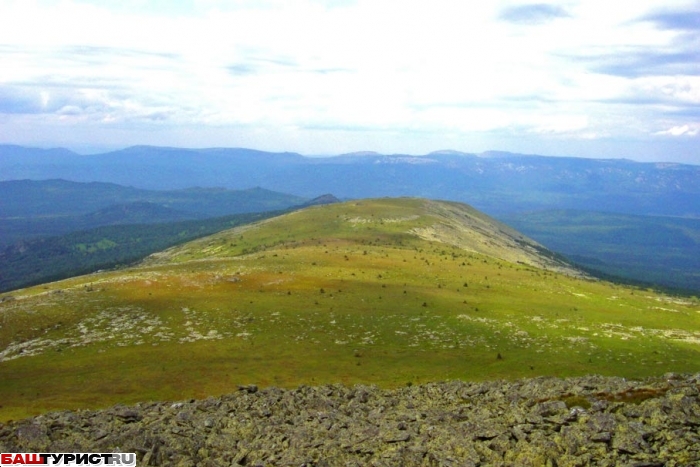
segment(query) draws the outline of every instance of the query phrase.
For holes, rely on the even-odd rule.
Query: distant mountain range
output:
[[[237,214],[278,210],[306,203],[307,198],[283,194],[260,188],[253,188],[246,190],[229,190],[217,188],[192,188],[184,190],[154,191],[99,182],[83,183],[60,180],[15,180],[0,182],[0,247],[17,241],[40,236],[54,235],[112,225],[147,224],[203,219]]]
[[[69,233],[108,226],[178,222],[244,213],[274,211],[300,205],[322,193],[332,193],[342,199],[409,196],[465,202],[517,228],[549,248],[568,256],[582,266],[629,279],[700,291],[696,260],[700,246],[700,166],[671,163],[642,163],[625,160],[604,160],[524,155],[492,151],[477,155],[445,150],[421,156],[389,155],[365,152],[326,157],[307,157],[292,153],[271,153],[246,149],[182,149],[139,146],[108,153],[86,156],[63,149],[44,150],[14,146],[0,146],[0,251],[6,249],[6,260],[27,247],[38,257],[61,242],[81,243]],[[115,230],[108,238],[134,238],[133,229]],[[31,239],[68,234],[66,239],[27,243]]]
[[[422,156],[400,155],[384,155],[368,152],[325,157],[307,157],[293,153],[272,153],[246,149],[190,149],[138,146],[118,151],[86,156],[63,149],[47,150],[5,145],[0,147],[0,180],[35,180],[62,179],[79,182],[104,182],[151,190],[176,190],[194,187],[219,187],[236,190],[258,187],[308,198],[327,192],[342,198],[414,196],[466,202],[492,215],[548,209],[578,209],[648,215],[700,217],[700,166],[671,163],[643,163],[626,160],[605,160],[525,155],[500,152],[487,152],[479,155],[450,151],[439,151]]]

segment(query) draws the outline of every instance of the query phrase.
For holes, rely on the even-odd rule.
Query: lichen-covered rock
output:
[[[25,420],[0,425],[0,451],[5,452],[52,452],[109,451],[136,452],[140,465],[211,466],[396,466],[476,466],[480,465],[557,466],[662,466],[700,465],[700,375],[686,376],[675,374],[639,382],[596,376],[569,379],[539,378],[508,382],[496,381],[473,383],[455,381],[384,390],[369,386],[348,387],[333,385],[288,390],[247,385],[235,392],[218,398],[164,403],[142,403],[132,407],[118,406],[100,411],[56,412]]]

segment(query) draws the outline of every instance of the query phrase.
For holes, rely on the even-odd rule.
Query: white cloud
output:
[[[253,1],[192,0],[176,2],[132,0],[112,3],[71,0],[5,0],[0,5],[0,97],[14,93],[0,109],[8,109],[2,122],[16,126],[27,122],[18,115],[24,110],[44,114],[35,117],[42,126],[73,124],[79,134],[83,125],[141,125],[140,138],[151,129],[194,127],[230,127],[258,128],[265,134],[285,127],[284,133],[352,130],[362,149],[379,134],[433,134],[429,141],[493,132],[521,137],[590,139],[604,138],[645,138],[665,135],[689,125],[683,135],[698,135],[689,121],[700,100],[700,77],[693,75],[663,74],[664,60],[693,60],[692,50],[678,48],[680,32],[640,19],[659,10],[692,8],[693,2],[569,0],[534,9],[526,2],[495,2],[367,0],[323,2],[319,0]],[[314,154],[313,137],[289,137],[290,144],[310,146],[286,148]],[[97,133],[91,128],[82,132],[86,138]],[[653,65],[654,75],[643,74]],[[633,57],[623,64],[618,57]],[[211,145],[231,144],[212,140]]]
[[[666,130],[655,133],[659,135],[678,136],[695,136],[700,134],[700,123],[690,125],[688,124],[680,126],[675,126]]]

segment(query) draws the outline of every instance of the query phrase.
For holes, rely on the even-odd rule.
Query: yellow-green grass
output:
[[[248,229],[227,231],[165,252],[136,268],[82,277],[14,292],[15,299],[0,303],[0,351],[7,348],[0,365],[0,419],[17,418],[56,409],[98,408],[120,402],[198,398],[234,391],[239,383],[289,387],[339,382],[376,384],[384,387],[451,379],[478,380],[546,375],[567,376],[593,373],[637,378],[675,372],[700,372],[700,303],[695,299],[679,299],[608,283],[572,277],[468,251],[469,245],[457,246],[421,239],[409,231],[432,226],[437,221],[415,200],[379,200],[313,208]]]

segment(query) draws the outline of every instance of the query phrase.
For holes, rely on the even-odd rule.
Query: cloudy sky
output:
[[[243,147],[317,155],[370,150],[386,153],[423,154],[444,148],[476,153],[492,149],[527,153],[700,163],[700,1],[660,0],[577,0],[550,2],[435,0],[150,0],[1,0],[0,5],[0,142],[44,147],[63,146],[86,152],[143,144],[195,147]]]

